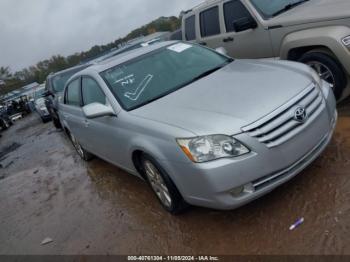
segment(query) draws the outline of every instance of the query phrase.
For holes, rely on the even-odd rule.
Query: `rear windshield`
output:
[[[164,47],[123,64],[119,65],[101,73],[102,78],[103,78],[125,110],[131,110],[142,106],[149,103],[185,86],[194,81],[207,72],[217,69],[233,60],[221,55],[209,49],[196,45],[184,43],[178,43],[167,47]]]
[[[39,89],[38,89],[35,91],[34,98],[36,100],[40,98],[42,98],[42,96],[45,92],[45,89],[43,88]]]

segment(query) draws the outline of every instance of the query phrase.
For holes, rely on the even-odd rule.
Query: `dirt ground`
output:
[[[0,254],[174,254],[191,255],[202,254],[213,255],[236,254],[350,254],[350,100],[339,107],[340,117],[336,133],[333,140],[323,155],[296,178],[264,197],[246,206],[234,211],[225,212],[199,208],[193,208],[183,215],[175,217],[163,211],[147,185],[142,181],[97,158],[89,163],[84,163],[78,156],[62,132],[56,131],[52,123],[42,124],[37,116],[33,115],[16,123],[11,129],[3,133],[0,139],[0,211]],[[294,231],[289,231],[289,226],[300,217],[305,217],[305,223]],[[43,246],[39,244],[47,237],[53,238],[53,243]]]

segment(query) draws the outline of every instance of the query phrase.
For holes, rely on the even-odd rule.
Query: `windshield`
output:
[[[307,2],[304,0],[251,0],[252,4],[257,8],[264,18],[269,18],[273,17],[278,14],[283,13],[281,12],[286,11],[295,5],[296,5],[300,3]]]
[[[63,90],[67,81],[75,74],[80,71],[88,67],[88,65],[86,65],[86,66],[70,70],[70,71],[60,74],[52,78],[52,85],[55,92],[63,92]]]
[[[110,69],[101,73],[101,75],[108,85],[123,108],[128,111],[142,106],[166,95],[206,75],[224,66],[233,60],[203,47],[182,43],[176,44],[162,48]]]
[[[45,92],[45,89],[43,88],[39,89],[38,89],[35,91],[34,98],[36,100],[40,98],[42,98],[42,96]]]

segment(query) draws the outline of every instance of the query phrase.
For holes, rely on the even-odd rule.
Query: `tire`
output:
[[[313,68],[320,76],[324,80],[332,84],[333,86],[333,91],[336,98],[338,100],[342,97],[343,91],[347,85],[347,78],[345,73],[340,63],[336,59],[329,55],[325,53],[319,52],[310,52],[305,54],[300,58],[299,62],[305,63]]]
[[[0,120],[3,122],[1,124],[2,130],[6,130],[10,127],[9,123],[5,120]]]
[[[183,212],[188,208],[188,204],[184,200],[180,193],[171,179],[166,173],[162,167],[150,156],[146,154],[142,154],[141,160],[142,172],[155,195],[165,210],[174,215],[179,214]],[[150,175],[153,170],[154,174]]]
[[[62,126],[58,118],[57,118],[53,116],[52,118],[53,122],[53,126],[54,125],[56,129],[62,129]]]
[[[92,160],[94,156],[83,148],[79,143],[78,141],[72,133],[69,133],[69,137],[74,147],[78,154],[84,161],[88,162]]]

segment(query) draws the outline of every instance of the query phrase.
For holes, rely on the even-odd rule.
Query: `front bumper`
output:
[[[320,115],[313,121],[307,124],[302,132],[289,141],[278,147],[274,148],[268,148],[263,144],[245,133],[237,136],[240,141],[249,146],[253,150],[250,154],[236,158],[230,159],[223,159],[201,164],[172,162],[168,161],[163,161],[162,165],[172,178],[184,198],[189,204],[217,209],[227,210],[236,208],[246,204],[264,195],[291,179],[312,163],[324,150],[331,140],[337,121],[337,113],[333,94],[329,94],[329,96]],[[236,189],[248,185],[250,191],[244,191],[239,194],[234,193]]]

